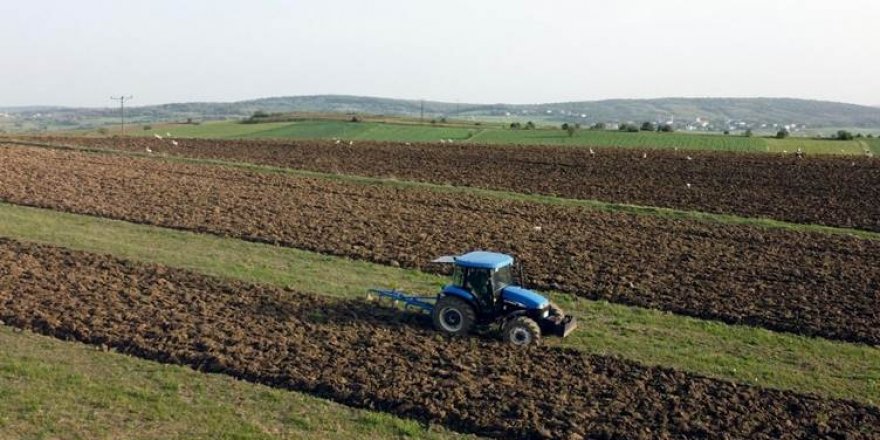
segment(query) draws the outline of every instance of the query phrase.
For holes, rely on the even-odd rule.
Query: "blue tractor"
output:
[[[402,303],[406,309],[412,307],[431,314],[434,326],[437,330],[450,335],[459,336],[468,334],[475,326],[496,324],[500,326],[502,339],[515,345],[523,346],[539,342],[543,335],[566,336],[576,328],[576,320],[571,316],[566,316],[562,310],[537,292],[515,285],[512,270],[514,259],[509,255],[493,252],[475,251],[460,256],[440,257],[433,263],[449,263],[454,265],[452,282],[444,286],[439,294],[431,297],[415,296],[392,289],[371,289],[371,293],[395,303]]]

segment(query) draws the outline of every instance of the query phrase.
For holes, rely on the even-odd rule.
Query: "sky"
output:
[[[344,94],[471,103],[540,103],[620,98],[688,97],[792,97],[880,105],[880,0],[678,0],[582,1],[458,0],[430,1],[405,0],[235,1],[227,0],[153,1],[46,0],[0,1],[0,107],[27,105],[111,106],[110,95],[134,95],[131,106],[194,101],[231,101],[273,96]]]

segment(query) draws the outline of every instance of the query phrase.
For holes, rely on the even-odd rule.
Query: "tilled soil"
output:
[[[370,185],[239,170],[216,166],[176,164],[165,161],[18,147],[0,148],[0,200],[79,213],[229,236],[431,271],[442,270],[428,263],[433,257],[473,249],[491,249],[514,254],[524,263],[530,286],[569,292],[589,298],[648,307],[699,317],[835,339],[880,344],[880,242],[846,236],[798,232],[619,213],[395,187]]]
[[[353,146],[324,141],[299,142],[260,140],[233,141],[180,139],[175,147],[170,141],[151,138],[126,139],[124,144],[115,138],[55,138],[50,140],[63,143],[141,151],[149,147],[155,152],[193,157],[242,161],[326,172],[397,178],[519,192],[549,194],[565,197],[684,209],[880,231],[880,160],[857,157],[808,156],[804,159],[783,155],[654,150],[598,149],[591,155],[588,149],[564,147],[443,145],[422,144],[410,145],[359,141]]]
[[[307,392],[353,406],[385,411],[458,430],[502,438],[768,438],[879,438],[880,410],[872,406],[714,380],[663,368],[647,367],[621,360],[554,348],[535,347],[522,351],[489,339],[448,340],[431,331],[427,319],[409,314],[401,314],[360,301],[340,301],[268,287],[223,280],[159,266],[137,264],[110,257],[0,239],[0,319],[7,324],[58,337],[107,347],[139,357],[190,366],[208,372],[219,372],[256,382]]]

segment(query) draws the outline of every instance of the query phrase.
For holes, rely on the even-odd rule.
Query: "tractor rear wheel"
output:
[[[437,301],[433,310],[432,317],[434,326],[437,330],[453,336],[462,336],[468,334],[472,328],[476,320],[474,308],[468,303],[462,299],[450,296],[444,296]]]
[[[526,316],[517,316],[506,323],[502,330],[503,340],[516,346],[527,346],[532,344],[536,344],[540,342],[541,334],[540,328],[537,322]]]

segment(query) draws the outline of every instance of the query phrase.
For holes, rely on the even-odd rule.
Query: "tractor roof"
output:
[[[475,251],[456,257],[455,258],[455,264],[462,267],[486,269],[496,269],[510,265],[513,263],[513,258],[508,255],[499,253],[480,251]]]

